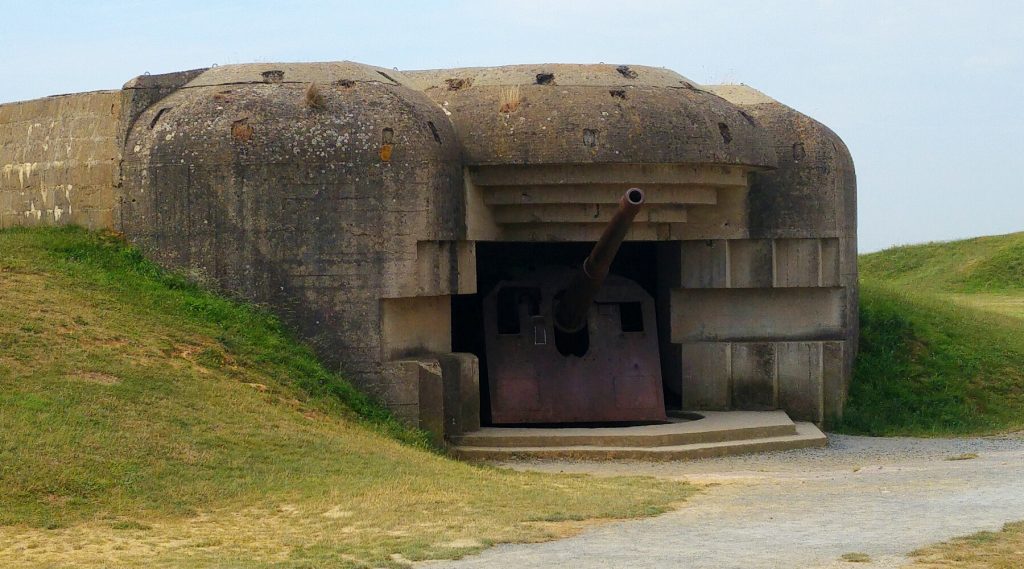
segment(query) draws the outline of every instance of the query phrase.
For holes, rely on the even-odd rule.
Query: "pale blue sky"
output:
[[[350,60],[403,69],[544,62],[604,62],[666,66],[700,83],[743,82],[831,126],[850,146],[858,171],[861,249],[866,252],[897,244],[1024,230],[1024,184],[1017,168],[1024,160],[1024,1],[911,1],[825,0],[791,1],[525,0],[326,2],[309,0],[234,2],[225,0],[117,2],[0,0],[0,102],[85,90],[116,88],[135,75],[241,62]]]

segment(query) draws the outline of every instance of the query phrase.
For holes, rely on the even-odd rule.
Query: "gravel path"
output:
[[[511,468],[560,472],[586,472],[598,475],[642,474],[712,485],[677,511],[654,518],[601,526],[569,539],[539,544],[502,545],[458,562],[429,563],[429,567],[488,568],[661,568],[714,569],[890,568],[905,565],[910,550],[959,535],[998,528],[1005,522],[1024,519],[1024,437],[1019,434],[1002,437],[963,439],[868,438],[831,435],[828,448],[674,463],[594,463],[555,461],[507,463]],[[839,560],[843,553],[868,553],[872,563],[850,563]],[[977,459],[949,460],[969,453],[978,454]]]

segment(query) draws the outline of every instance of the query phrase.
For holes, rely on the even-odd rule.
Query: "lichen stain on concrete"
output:
[[[2,167],[2,173],[6,181],[10,181],[14,173],[17,173],[18,178],[21,189],[25,188],[26,181],[30,181],[33,171],[38,167],[38,163],[26,162],[27,163],[13,164],[7,164]]]

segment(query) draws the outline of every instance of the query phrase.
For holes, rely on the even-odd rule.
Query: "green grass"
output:
[[[1005,235],[980,237],[958,241],[895,247],[884,251],[860,256],[859,266],[862,279],[882,282],[903,288],[913,288],[936,292],[959,293],[1024,293],[1024,232]]]
[[[845,415],[835,429],[841,432],[877,435],[920,435],[927,436],[985,434],[1024,429],[1024,233],[951,242],[901,247],[863,256],[860,260],[861,282],[861,332],[860,349]]]
[[[398,566],[406,560],[457,557],[497,542],[549,539],[579,529],[585,520],[643,516],[661,513],[693,491],[685,484],[638,478],[612,479],[520,473],[453,462],[428,446],[424,434],[406,429],[381,408],[324,367],[267,312],[206,292],[180,276],[162,271],[115,237],[73,229],[0,230],[0,567],[335,567]]]

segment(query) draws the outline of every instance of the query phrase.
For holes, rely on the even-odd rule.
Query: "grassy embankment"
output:
[[[924,436],[986,434],[1024,429],[1024,232],[952,242],[899,247],[861,257],[861,337],[860,352],[844,420],[836,427],[839,432],[879,435],[920,435]]]
[[[0,232],[0,567],[330,567],[400,565],[416,559],[456,557],[497,542],[541,540],[573,532],[589,519],[645,516],[663,511],[693,491],[684,484],[636,478],[604,479],[519,473],[454,462],[427,448],[421,435],[405,429],[322,366],[267,313],[206,292],[179,277],[159,270],[113,237],[70,230],[8,230]]]

